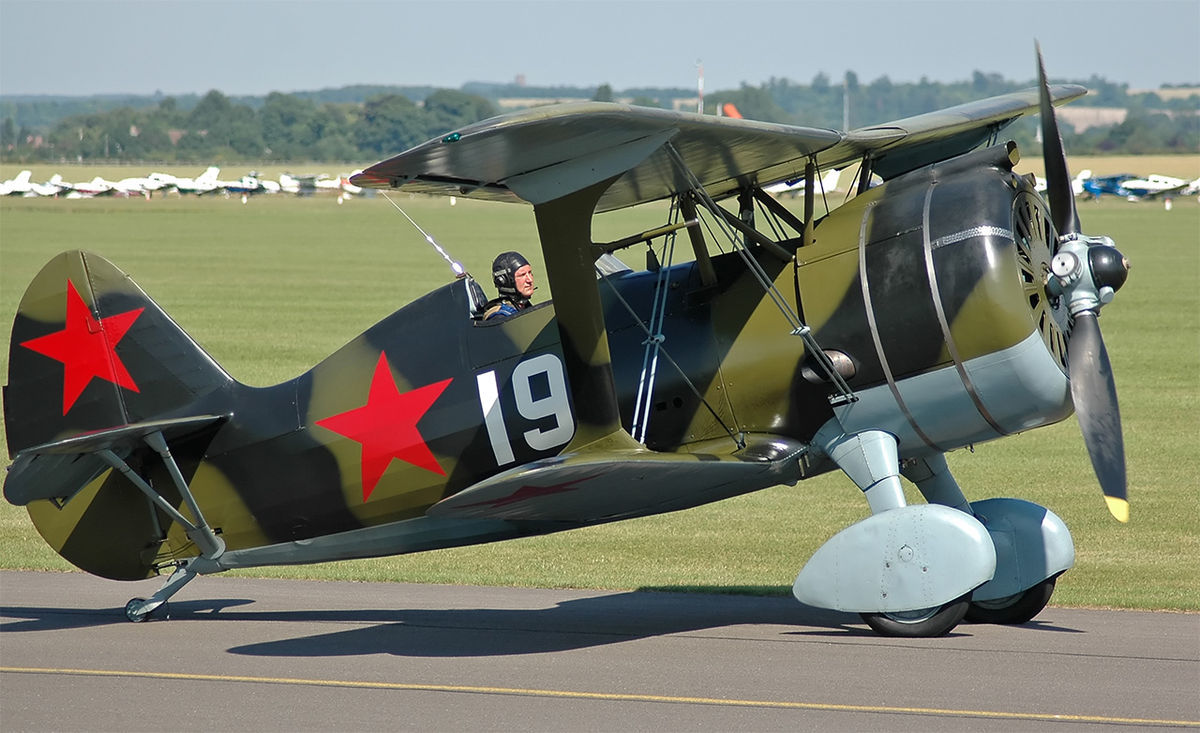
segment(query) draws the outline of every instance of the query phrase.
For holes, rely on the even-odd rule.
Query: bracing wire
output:
[[[395,202],[386,193],[381,191],[381,195],[398,211],[422,234],[424,238],[434,249],[449,265],[453,273],[455,278],[465,277],[466,272],[462,265],[451,257],[443,247],[410,216]]]
[[[688,376],[686,372],[670,354],[666,348],[660,346],[658,353],[667,360],[674,369],[678,372],[684,383],[734,441],[739,448],[745,448],[745,440],[731,428],[727,424],[710,404]],[[651,330],[608,278],[602,278],[602,280],[650,340],[655,336]]]
[[[849,385],[833,365],[829,358],[816,342],[809,327],[803,323],[762,267],[754,258],[724,220],[716,214],[717,204],[708,194],[699,180],[687,165],[682,156],[669,141],[665,148],[677,170],[687,179],[693,190],[707,209],[714,214],[714,222],[732,244],[735,251],[746,265],[748,270],[783,316],[791,328],[791,334],[800,336],[808,352],[826,374],[845,400],[853,401],[857,399]]]
[[[638,391],[635,403],[632,434],[635,439],[644,444],[647,432],[659,357],[665,336],[662,332],[667,306],[669,273],[674,254],[675,231],[664,237],[663,249],[665,262],[661,264],[656,275],[655,288],[647,340],[643,342],[645,346],[642,368],[639,378]],[[671,212],[670,223],[673,223],[679,212],[673,202]]]

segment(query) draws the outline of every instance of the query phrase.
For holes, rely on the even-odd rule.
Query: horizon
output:
[[[194,97],[201,98],[214,90],[231,99],[248,98],[264,98],[272,93],[291,94],[316,94],[328,91],[337,91],[358,86],[375,86],[401,88],[424,87],[465,91],[467,87],[474,85],[518,86],[512,81],[469,80],[456,87],[441,87],[430,84],[373,84],[351,83],[336,87],[323,87],[319,89],[269,90],[259,93],[232,94],[220,89],[168,93],[157,90],[153,92],[105,92],[86,94],[0,93],[0,99],[17,100],[41,99],[52,100],[100,98],[155,98]],[[1200,95],[1200,81],[1174,84],[1169,83],[1153,88],[1128,88],[1129,93],[1152,92],[1175,89],[1194,90]],[[637,91],[681,91],[694,94],[697,90],[684,87],[658,87],[638,86],[627,88],[612,87],[614,93]],[[566,84],[542,86],[526,84],[526,88],[538,90],[560,89],[584,92],[597,89],[598,85],[591,86]],[[971,82],[969,78],[941,81],[931,81],[931,83],[947,85]],[[1085,84],[1087,79],[1055,79],[1053,83],[1066,83]],[[730,89],[709,88],[704,91],[706,95],[730,91]],[[1016,83],[1028,81],[1034,86],[1037,80],[1013,79],[1004,78],[1005,82]],[[921,81],[896,80],[888,78],[894,84],[917,84]],[[810,85],[812,80],[788,80],[804,86]],[[859,84],[864,87],[872,82],[859,77]],[[840,86],[840,79],[830,79],[830,85]],[[1116,84],[1123,83],[1099,77],[1103,81]]]
[[[197,2],[3,0],[0,4],[0,97],[179,96],[218,90],[231,97],[316,91],[358,85],[413,86],[458,89],[469,83],[508,84],[523,76],[530,87],[695,89],[703,66],[705,93],[760,86],[773,78],[808,84],[818,73],[838,82],[851,70],[863,85],[885,76],[894,83],[967,82],[976,71],[1018,83],[1036,78],[1033,29],[1038,33],[1050,79],[1087,80],[1094,76],[1136,91],[1200,84],[1200,4],[1190,0],[1086,0],[1023,0],[1001,3],[984,0],[883,2],[859,0],[839,4],[755,0],[732,7],[714,2],[596,0],[472,2],[272,2],[268,0]],[[875,22],[853,26],[846,18],[871,17]]]

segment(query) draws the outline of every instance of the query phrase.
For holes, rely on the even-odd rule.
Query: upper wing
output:
[[[858,160],[869,153],[872,159],[872,170],[886,180],[917,168],[964,153],[985,142],[998,131],[1025,114],[1036,113],[1039,108],[1038,90],[1034,88],[964,104],[883,124],[859,128],[848,133],[842,142],[818,154],[818,166],[837,168]],[[1076,85],[1053,85],[1050,89],[1052,101],[1057,105],[1064,104],[1087,93],[1086,88]]]
[[[806,158],[843,140],[841,132],[604,103],[575,103],[535,108],[487,120],[427,142],[369,168],[350,179],[355,185],[378,188],[398,187],[408,191],[507,201],[523,200],[509,184],[522,176],[567,162],[610,157],[647,142],[657,149],[622,175],[604,194],[595,210],[608,211],[668,197],[678,191],[692,188],[678,174],[661,144],[669,140],[707,190],[718,197],[755,180],[773,181],[793,177],[804,170]]]
[[[513,202],[529,199],[519,184],[523,176],[545,172],[566,163],[588,163],[625,170],[601,198],[595,211],[602,212],[662,199],[692,187],[673,166],[664,144],[669,141],[711,196],[718,199],[750,183],[766,184],[800,176],[809,157],[815,157],[820,168],[842,167],[870,153],[874,171],[886,178],[968,151],[1017,118],[1039,108],[1036,89],[1004,95],[845,133],[828,130],[604,103],[577,103],[539,107],[489,119],[426,142],[351,177],[352,184],[374,188],[399,188],[407,191]],[[1082,86],[1057,85],[1050,92],[1058,105],[1086,93]],[[623,155],[636,162],[626,171],[618,162]]]

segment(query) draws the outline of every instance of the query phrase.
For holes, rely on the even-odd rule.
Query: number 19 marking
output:
[[[553,417],[553,425],[549,427],[536,426],[521,433],[526,443],[532,450],[543,451],[565,444],[574,434],[574,421],[571,413],[561,361],[553,354],[543,354],[516,364],[511,379],[516,408],[521,417],[529,421],[540,421]],[[506,422],[501,405],[495,371],[491,370],[477,375],[477,386],[485,424],[497,464],[502,466],[516,461],[510,441]],[[539,397],[534,397],[534,382],[544,374],[547,393]]]

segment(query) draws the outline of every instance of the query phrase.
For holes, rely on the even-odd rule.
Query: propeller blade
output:
[[[1040,45],[1035,42],[1038,64],[1040,99],[1039,113],[1041,124],[1044,163],[1047,185],[1047,196],[1050,205],[1052,219],[1059,235],[1078,234],[1081,230],[1075,206],[1074,194],[1063,145],[1049,91]]]
[[[1092,311],[1082,311],[1075,316],[1069,344],[1069,371],[1072,397],[1085,444],[1111,514],[1119,521],[1128,522],[1129,508],[1126,496],[1126,472],[1124,446],[1116,390],[1110,362],[1100,331],[1096,314]]]

